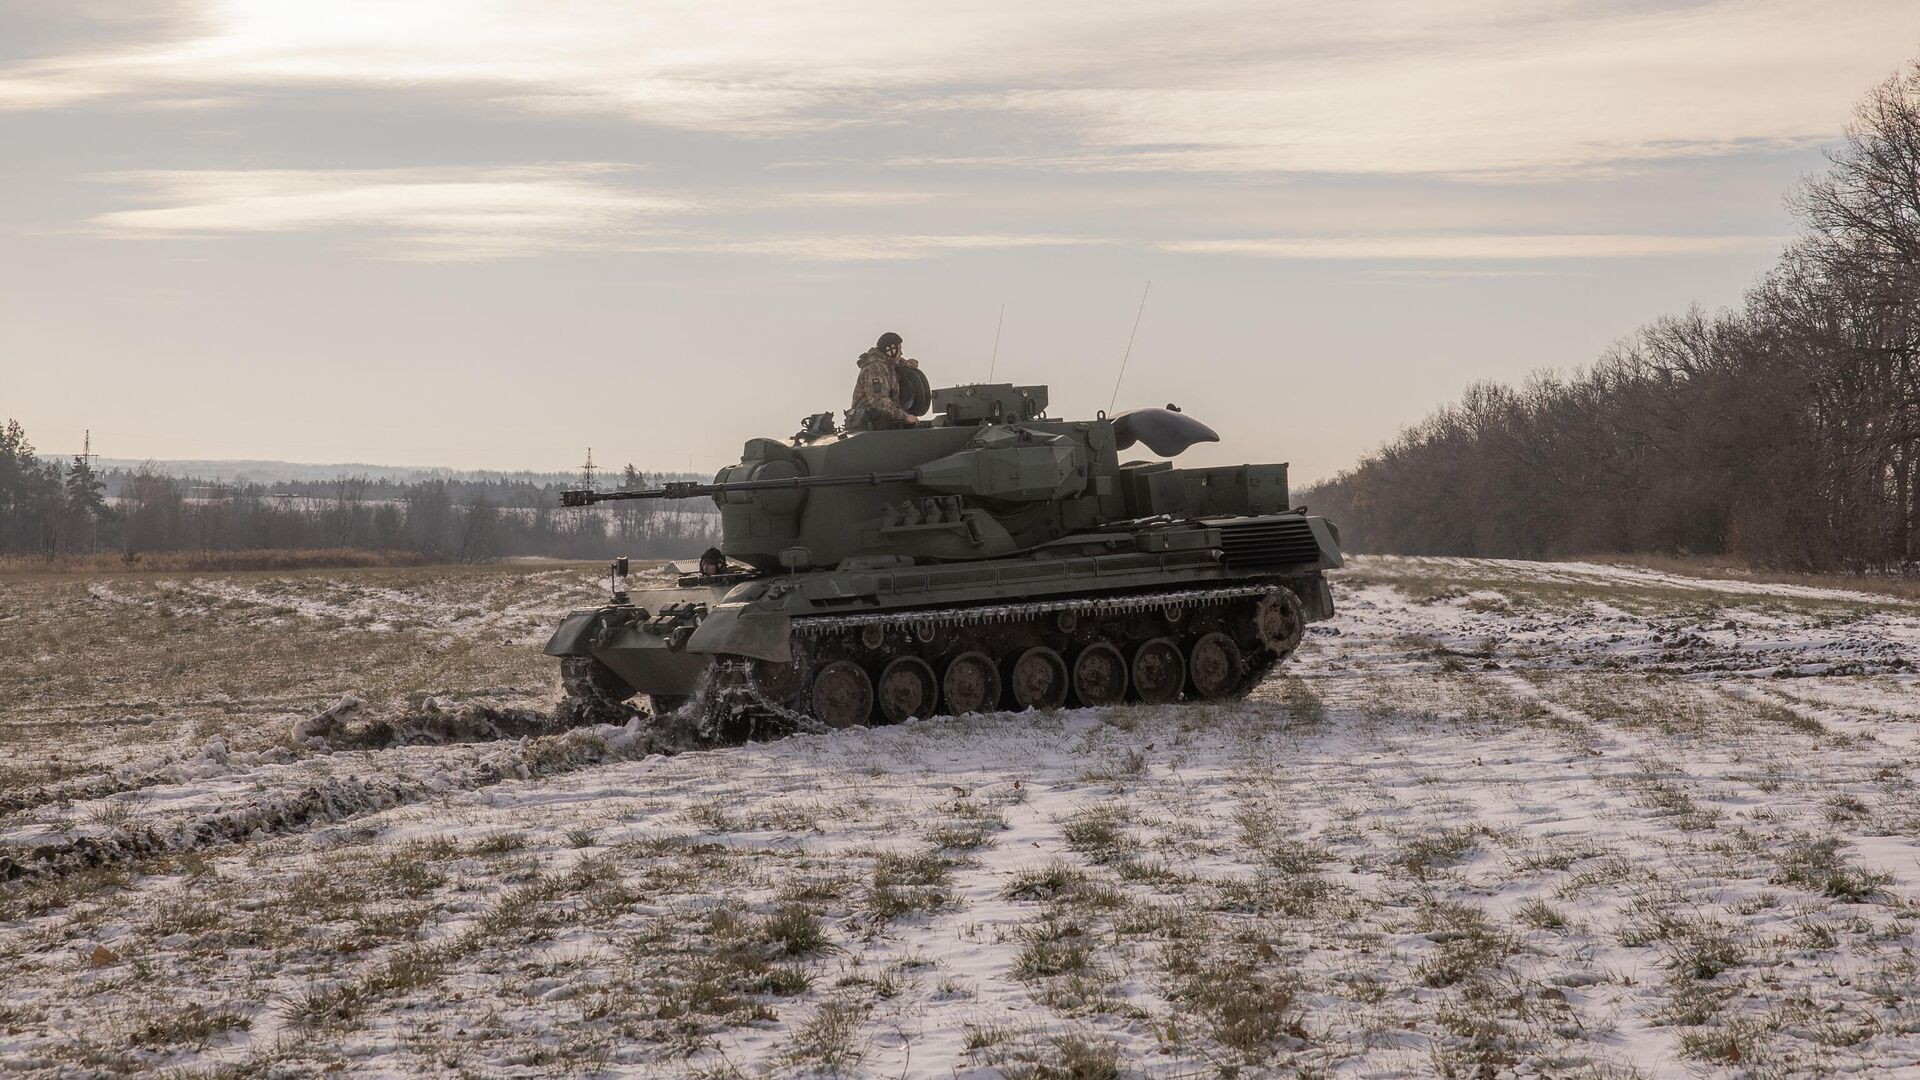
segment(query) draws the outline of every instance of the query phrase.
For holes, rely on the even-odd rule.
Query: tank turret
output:
[[[711,484],[678,483],[657,489],[608,493],[567,492],[568,506],[620,499],[713,497],[721,512],[724,551],[754,568],[802,570],[836,566],[849,558],[990,559],[1027,551],[1076,532],[1118,522],[1164,517],[1260,515],[1289,509],[1285,464],[1183,470],[1162,462],[1120,462],[1119,451],[1143,441],[1156,453],[1171,457],[1217,434],[1169,406],[1074,422],[1045,418],[1046,386],[985,385],[946,388],[932,392],[933,420],[916,428],[798,435],[789,441],[750,439],[739,463],[722,469]]]

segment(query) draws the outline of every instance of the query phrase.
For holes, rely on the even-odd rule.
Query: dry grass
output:
[[[1558,579],[1526,576],[1500,564],[1438,565],[1426,560],[1369,557],[1355,560],[1343,574],[1357,583],[1393,585],[1421,606],[1459,601],[1463,608],[1487,616],[1518,617],[1575,612],[1592,603],[1602,603],[1649,618],[1712,607],[1764,607],[1815,614],[1854,615],[1881,609],[1911,610],[1911,604],[1920,598],[1920,580],[1860,575],[1779,575],[1780,583],[1859,592],[1860,598],[1798,597],[1735,589],[1721,590],[1709,576],[1672,582],[1612,579],[1592,574]],[[1462,672],[1478,662],[1472,652],[1427,639],[1434,659],[1453,662],[1445,666]],[[1750,576],[1728,572],[1719,580],[1775,584],[1768,575]],[[1661,571],[1633,560],[1611,558],[1613,565]],[[1469,593],[1502,593],[1500,603],[1469,597]],[[1605,558],[1574,561],[1608,565]]]
[[[1828,836],[1819,838],[1800,838],[1789,843],[1777,854],[1778,870],[1772,879],[1776,883],[1793,885],[1816,892],[1826,897],[1850,903],[1869,902],[1886,897],[1886,888],[1893,880],[1890,874],[1869,871],[1847,861],[1842,852],[1845,843],[1838,837]]]
[[[875,857],[863,906],[872,919],[883,922],[914,913],[928,913],[940,910],[953,900],[949,890],[951,862],[937,850],[917,853],[883,852]]]
[[[406,551],[377,551],[349,548],[324,549],[259,549],[176,551],[150,553],[36,556],[28,555],[0,556],[0,578],[31,578],[71,575],[99,576],[150,573],[276,571],[418,567],[440,564],[441,560],[419,553]]]
[[[293,717],[310,716],[352,693],[374,704],[403,706],[432,693],[448,700],[515,687],[544,706],[558,680],[554,665],[537,647],[562,611],[597,595],[596,582],[580,570],[541,566],[409,567],[172,575],[145,573],[101,577],[78,573],[38,573],[10,577],[0,593],[0,741],[17,752],[0,765],[0,785],[21,788],[126,764],[149,747],[197,747],[218,734],[236,751],[269,749],[286,741]]]
[[[1905,600],[1920,601],[1920,577],[1873,574],[1784,572],[1755,568],[1724,557],[1692,557],[1643,554],[1627,555],[1609,554],[1568,559],[1568,561],[1637,567],[1659,572],[1704,579],[1791,585],[1875,593]]]
[[[1161,960],[1167,975],[1169,997],[1200,1017],[1210,1038],[1237,1060],[1251,1064],[1271,1059],[1278,1046],[1307,1039],[1302,1003],[1298,1002],[1296,980],[1287,973],[1264,969],[1235,949],[1218,956],[1182,943],[1165,947]]]

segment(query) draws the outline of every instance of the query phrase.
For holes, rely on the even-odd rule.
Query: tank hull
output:
[[[1085,532],[1006,558],[931,564],[904,559],[851,560],[843,568],[794,573],[746,573],[721,580],[685,579],[673,588],[635,592],[627,602],[570,614],[547,645],[548,654],[602,666],[618,678],[598,705],[616,710],[621,687],[659,699],[700,698],[703,733],[718,739],[1005,708],[1242,696],[1293,649],[1305,625],[1333,614],[1324,572],[1342,565],[1335,532],[1322,518],[1292,513],[1189,520]],[[1177,652],[1183,675],[1169,694],[1164,670]]]

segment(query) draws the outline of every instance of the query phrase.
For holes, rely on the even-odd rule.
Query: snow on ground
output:
[[[391,1074],[717,1076],[1770,1076],[1920,1069],[1920,813],[1913,798],[1920,739],[1920,606],[1847,590],[1756,585],[1586,564],[1360,558],[1335,584],[1340,613],[1246,703],[968,717],[666,757],[638,730],[543,727],[556,687],[536,644],[558,613],[598,594],[593,570],[539,567],[196,577],[9,586],[0,597],[0,849],[19,876],[0,892],[0,1072],[54,1075],[175,1070],[212,1075]]]

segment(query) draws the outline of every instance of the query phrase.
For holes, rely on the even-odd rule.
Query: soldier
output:
[[[896,333],[888,332],[880,336],[875,347],[861,354],[858,360],[860,370],[847,420],[847,429],[851,431],[915,426],[918,422],[899,402],[900,379],[896,372],[896,366],[918,367],[917,360],[902,357],[903,338]]]

